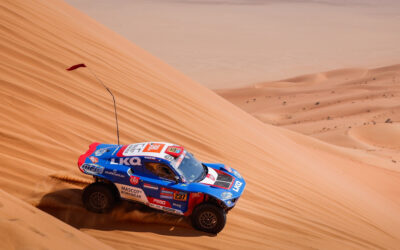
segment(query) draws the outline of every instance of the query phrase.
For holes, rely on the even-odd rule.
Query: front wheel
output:
[[[116,201],[112,188],[108,185],[104,183],[97,182],[89,185],[85,188],[83,192],[82,199],[84,206],[90,211],[98,213],[105,213],[110,211],[113,207]]]
[[[194,210],[191,217],[192,223],[195,228],[199,230],[204,232],[216,234],[220,232],[224,228],[226,221],[226,215],[225,211],[221,208],[215,205],[207,203],[205,203],[197,206]]]

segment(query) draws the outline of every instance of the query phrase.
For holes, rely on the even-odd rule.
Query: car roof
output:
[[[116,153],[116,156],[121,157],[140,156],[155,157],[164,159],[168,161],[172,161],[175,159],[170,154],[166,153],[167,148],[171,146],[172,147],[180,147],[183,149],[181,146],[174,144],[166,142],[140,142],[142,143],[138,143],[126,145],[122,146]]]

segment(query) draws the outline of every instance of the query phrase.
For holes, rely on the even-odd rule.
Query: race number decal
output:
[[[187,193],[181,192],[176,192],[174,194],[174,198],[172,199],[176,200],[181,201],[186,201],[187,197]]]

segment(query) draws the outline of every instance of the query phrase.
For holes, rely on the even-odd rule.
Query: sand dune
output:
[[[395,138],[400,138],[400,127],[398,123],[394,124],[390,124],[384,123],[385,124],[380,124],[364,126],[350,129],[349,134],[350,137],[361,142],[374,147],[393,149],[400,150],[400,142]]]
[[[321,73],[305,75],[285,80],[274,82],[259,83],[242,89],[217,90],[218,93],[263,122],[284,127],[341,146],[366,150],[381,154],[386,152],[389,157],[396,161],[400,160],[399,152],[384,149],[398,149],[398,142],[392,138],[398,138],[397,125],[393,123],[400,122],[400,107],[398,103],[400,96],[400,64],[376,69],[344,69]]]
[[[400,1],[396,0],[150,0],[137,0],[133,1],[119,0],[65,0],[69,3],[95,19],[181,71],[200,83],[210,88],[236,88],[251,83],[286,78],[310,72],[320,72],[338,68],[355,67],[375,67],[397,63],[400,56],[400,32],[400,23],[398,17]]]
[[[1,110],[0,131],[1,147],[0,188],[11,194],[38,207],[106,244],[120,249],[143,248],[190,248],[301,249],[395,249],[400,243],[400,206],[398,197],[400,174],[391,168],[382,168],[372,162],[368,164],[352,159],[353,152],[343,153],[340,149],[304,135],[263,123],[106,28],[61,1],[7,1],[1,1],[0,52],[1,86],[0,90]],[[229,213],[226,228],[215,237],[193,230],[186,221],[176,217],[158,213],[124,202],[110,215],[96,215],[84,210],[80,201],[81,188],[91,179],[81,175],[76,165],[77,159],[93,141],[116,143],[112,103],[107,93],[84,68],[74,72],[65,71],[66,66],[85,62],[116,94],[120,120],[121,140],[124,144],[141,141],[170,141],[183,145],[203,161],[227,163],[240,171],[248,183],[244,194],[236,208]],[[64,247],[51,240],[38,241],[33,237],[20,242],[35,247],[45,246],[51,249]],[[29,225],[23,225],[18,233],[10,236],[10,246],[18,247],[21,232],[28,230]],[[8,222],[2,212],[1,217],[2,233],[17,222]],[[86,236],[76,235],[75,243],[85,249]],[[41,225],[50,225],[54,219],[41,216]],[[9,196],[1,194],[0,202],[5,205]],[[22,202],[16,202],[13,207],[23,210]],[[277,86],[275,92],[284,91]]]
[[[101,243],[95,239],[66,224],[36,208],[0,190],[0,211],[1,217],[0,228],[1,232],[0,237],[2,249],[46,249],[50,248],[65,249],[112,249],[108,246]]]

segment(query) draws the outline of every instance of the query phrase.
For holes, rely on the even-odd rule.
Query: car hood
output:
[[[196,191],[208,194],[224,202],[228,206],[233,203],[227,201],[236,200],[242,195],[244,190],[246,183],[243,178],[238,171],[232,168],[228,167],[223,164],[219,164],[203,163],[208,169],[208,173],[204,179],[197,183],[192,183],[191,187],[191,191]]]

